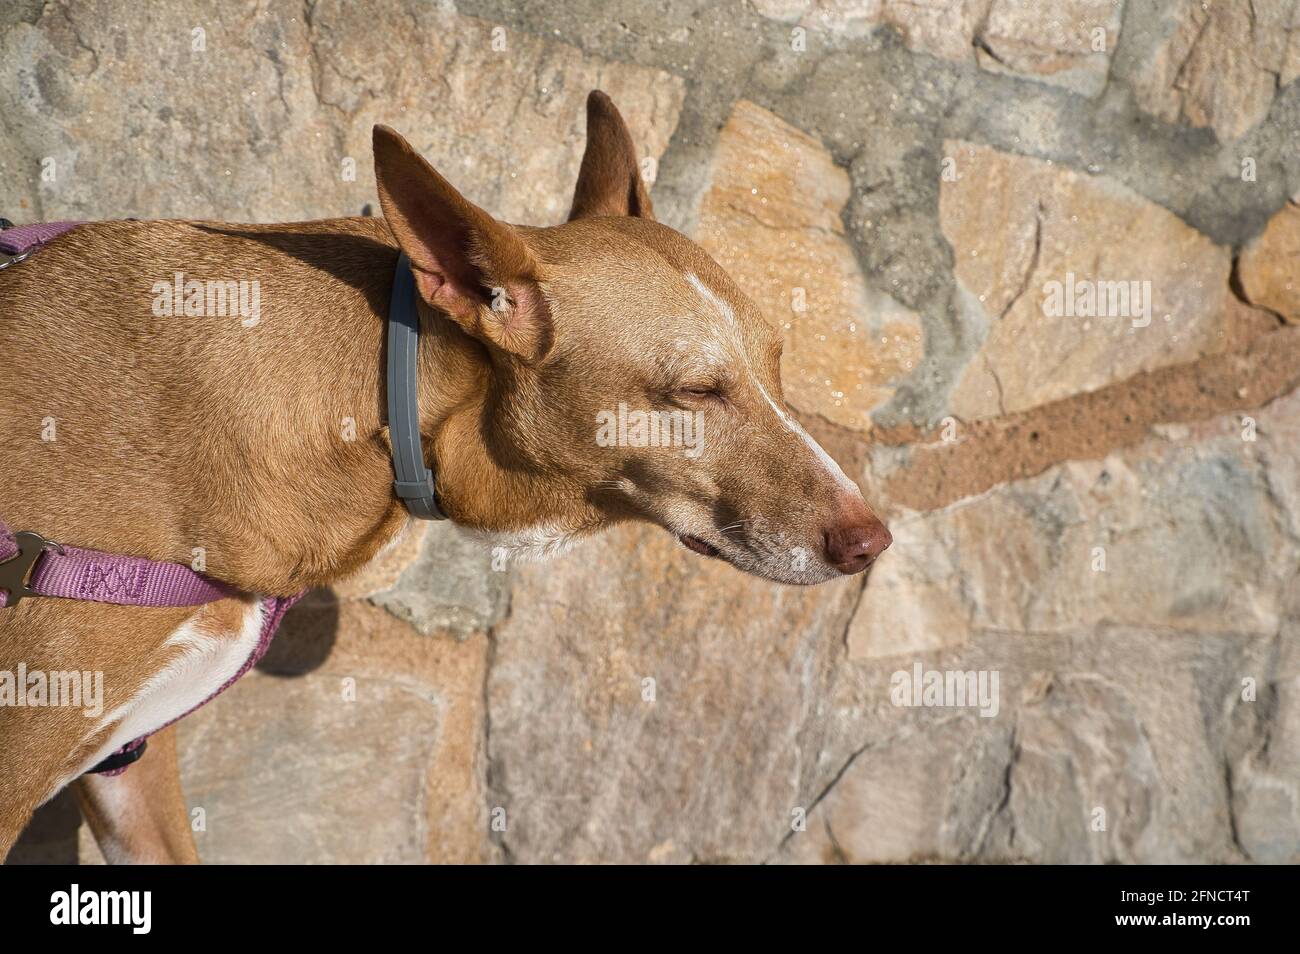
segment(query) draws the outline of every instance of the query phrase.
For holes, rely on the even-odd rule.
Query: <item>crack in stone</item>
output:
[[[1267,766],[1272,745],[1273,732],[1277,723],[1280,701],[1275,677],[1258,686],[1258,695],[1254,704],[1252,734],[1239,750],[1229,744],[1222,753],[1222,764],[1224,793],[1231,842],[1244,858],[1255,861],[1254,854],[1242,843],[1238,816],[1241,810],[1239,784],[1234,762],[1253,768],[1257,761]],[[1276,673],[1285,629],[1294,622],[1284,619],[1271,642],[1268,670],[1270,674]]]
[[[338,104],[325,98],[323,94],[324,72],[325,66],[317,39],[318,32],[315,17],[318,0],[304,0],[303,21],[307,31],[307,51],[310,58],[310,78],[313,95],[319,105],[333,109],[345,120],[350,119],[348,111]],[[345,126],[335,128],[334,135],[338,151],[341,155],[343,151],[343,130]]]
[[[1241,258],[1241,249],[1234,252],[1231,263],[1228,284],[1230,293],[1243,304],[1272,316],[1279,326],[1285,326],[1289,323],[1283,314],[1265,305],[1252,301],[1245,290],[1240,268]]]
[[[1000,377],[994,368],[990,356],[986,353],[981,355],[982,361],[987,374],[992,378],[996,391],[996,398],[999,415],[1006,416],[1005,394]]]
[[[1231,843],[1244,859],[1252,857],[1241,841],[1237,816],[1236,795],[1231,760],[1225,755],[1223,762],[1223,781],[1227,806],[1228,831]]]
[[[871,739],[852,752],[831,779],[806,807],[804,818],[810,819],[821,803],[841,781],[858,758],[864,753],[873,749],[893,744],[923,731],[929,732],[937,730],[962,719],[963,715],[956,715],[920,725],[908,725],[894,733],[881,738]],[[777,846],[768,856],[764,863],[768,863],[783,850],[792,837],[801,833],[792,829],[784,834]]]
[[[494,832],[491,828],[492,811],[496,808],[494,794],[499,794],[502,808],[510,799],[501,781],[492,753],[492,716],[490,686],[499,649],[498,630],[511,619],[514,607],[512,587],[506,591],[506,604],[501,619],[484,630],[484,637],[487,641],[484,663],[482,693],[482,738],[484,769],[483,781],[488,841],[499,849],[502,861],[507,864],[516,863],[515,854],[506,839],[511,821],[510,810],[506,810],[506,832]]]
[[[488,841],[500,850],[502,861],[508,864],[515,863],[514,853],[507,840],[509,826],[513,821],[507,808],[505,813],[506,831],[497,832],[490,828],[494,810],[499,807],[505,808],[510,799],[500,784],[499,773],[491,751],[492,723],[490,700],[490,683],[496,660],[498,649],[497,635],[493,626],[484,633],[487,644],[482,691],[483,716],[482,737],[484,764],[484,788],[486,817],[485,821],[488,827]],[[498,793],[502,796],[498,799],[493,796]]]
[[[823,813],[822,818],[823,828],[827,838],[831,845],[836,862],[840,864],[849,864],[850,860],[836,837],[828,815]]]
[[[868,569],[857,589],[852,608],[847,617],[840,640],[841,645],[847,654],[849,648],[849,636],[853,622],[864,598],[871,576],[871,569]]]
[[[972,47],[986,55],[996,63],[1005,68],[1012,69],[991,47],[985,37],[981,35],[977,35],[972,40]]]
[[[983,852],[998,817],[1006,811],[1009,825],[1007,843],[1007,851],[1014,851],[1016,828],[1014,813],[1008,809],[1013,787],[1012,774],[1019,760],[1022,749],[1018,741],[1019,729],[1018,719],[1012,726],[1008,760],[1003,772],[1002,785],[1002,794],[999,802],[982,821],[979,840],[971,856],[977,857]]]

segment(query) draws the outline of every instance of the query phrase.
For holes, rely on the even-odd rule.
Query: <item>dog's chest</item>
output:
[[[127,702],[104,714],[87,735],[88,740],[109,726],[114,726],[108,739],[72,775],[79,775],[128,742],[158,730],[208,700],[242,669],[258,645],[263,630],[266,608],[262,601],[255,601],[243,609],[242,618],[233,630],[229,625],[215,626],[203,616],[209,609],[201,609],[184,622],[164,643],[165,661],[157,672],[147,678]]]

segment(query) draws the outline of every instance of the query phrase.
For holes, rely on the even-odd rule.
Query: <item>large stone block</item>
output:
[[[420,549],[415,559],[406,565],[391,585],[370,595],[371,601],[411,624],[423,635],[448,629],[462,637],[486,630],[501,618],[509,602],[508,562],[494,552],[488,539],[462,530],[447,521],[422,526]]]
[[[1238,274],[1243,292],[1252,304],[1272,310],[1290,324],[1300,324],[1300,204],[1293,201],[1284,206],[1268,223],[1263,232],[1244,249],[1240,257]]]
[[[786,336],[781,375],[786,398],[797,409],[863,432],[871,427],[870,412],[892,397],[895,384],[916,367],[923,350],[919,317],[864,280],[839,216],[851,193],[848,176],[818,142],[767,111],[743,101],[736,106],[719,139],[710,188],[703,200],[697,238]]]
[[[1270,324],[1265,317],[1242,306],[1230,291],[1231,254],[1165,210],[1112,180],[967,143],[949,142],[945,148],[955,175],[944,180],[940,196],[940,222],[954,253],[955,271],[968,323],[985,334],[982,345],[966,367],[952,395],[950,408],[957,417],[971,419],[1024,410],[1120,380],[1137,372],[1192,360],[1202,354],[1226,350]]]
[[[1032,0],[993,0],[985,19],[972,40],[980,66],[986,70],[1034,79],[1091,97],[1099,95],[1106,86],[1110,58],[1117,44],[1123,9],[1123,0],[1067,0],[1063,2],[1043,3]]]

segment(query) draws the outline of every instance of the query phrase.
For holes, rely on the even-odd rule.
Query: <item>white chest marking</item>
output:
[[[165,641],[164,648],[180,652],[166,667],[147,680],[130,700],[117,708],[104,714],[87,734],[88,739],[108,726],[118,723],[105,743],[67,778],[59,783],[59,787],[82,773],[131,740],[156,730],[206,700],[242,667],[256,646],[262,630],[263,610],[259,600],[247,608],[238,634],[212,635],[199,631],[194,624],[198,613],[188,619]]]

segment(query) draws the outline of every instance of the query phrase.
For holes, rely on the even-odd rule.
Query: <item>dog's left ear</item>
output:
[[[541,268],[519,231],[496,219],[464,197],[394,130],[377,124],[373,134],[377,190],[387,224],[409,258],[420,298],[442,311],[466,333],[495,348],[526,361],[537,361],[547,353],[553,336],[550,310],[541,286]]]
[[[600,90],[592,90],[587,101],[587,141],[569,219],[591,216],[631,216],[654,220],[654,215],[649,193],[641,176],[635,148],[631,135],[622,117],[610,98]]]

